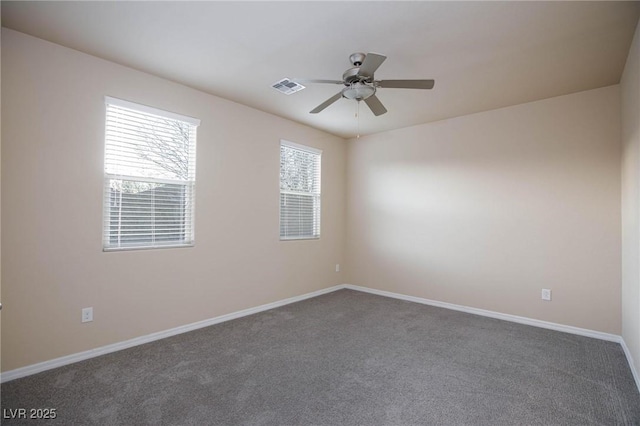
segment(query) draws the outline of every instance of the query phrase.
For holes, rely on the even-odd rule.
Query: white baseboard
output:
[[[626,344],[621,336],[607,333],[518,316],[454,304],[349,284],[342,284],[302,295],[247,309],[143,336],[43,362],[8,371],[0,374],[0,383],[24,377],[48,370],[77,362],[172,336],[268,310],[343,289],[347,289],[428,305],[464,312],[527,325],[564,332],[618,343],[622,346],[637,386],[640,391],[640,378],[634,364],[632,356]]]
[[[555,323],[524,317],[460,305],[396,293],[348,284],[342,286],[349,289],[402,300],[459,311],[502,320],[548,329],[615,342],[620,343],[622,336]]]
[[[89,350],[8,371],[0,374],[0,383],[6,382],[55,368],[136,346],[213,325],[286,305],[335,291],[344,288],[343,284],[336,286],[301,295],[216,317],[139,337]]]
[[[633,357],[626,343],[621,336],[620,343],[622,348],[625,354],[634,379],[637,387],[640,392],[640,377],[636,369]]]

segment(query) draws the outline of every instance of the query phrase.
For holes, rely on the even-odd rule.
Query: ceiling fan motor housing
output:
[[[360,75],[359,74],[360,67],[356,66],[347,70],[343,73],[343,80],[345,84],[350,84],[363,81],[367,81],[368,79]]]
[[[352,84],[358,82],[362,82],[371,83],[373,80],[373,75],[365,75],[360,73],[360,68],[366,58],[366,54],[362,53],[352,53],[349,58],[350,62],[355,66],[348,69],[343,73],[343,80],[346,85]]]

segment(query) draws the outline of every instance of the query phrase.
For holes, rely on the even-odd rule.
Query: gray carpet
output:
[[[342,289],[330,294],[2,384],[2,408],[56,408],[58,417],[53,423],[65,425],[235,425],[537,425],[640,424],[640,398],[622,349],[618,344]],[[3,424],[25,424],[5,418]]]

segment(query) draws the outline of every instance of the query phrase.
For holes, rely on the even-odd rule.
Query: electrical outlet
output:
[[[542,289],[541,298],[546,301],[551,301],[551,289]]]
[[[82,311],[82,322],[89,322],[93,321],[93,308],[91,307],[87,307],[89,308],[83,308]]]
[[[335,272],[340,272],[340,264],[336,264],[335,267]]]

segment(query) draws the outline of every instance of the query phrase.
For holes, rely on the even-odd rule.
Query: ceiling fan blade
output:
[[[364,100],[367,105],[371,110],[374,114],[376,116],[382,115],[388,111],[386,109],[376,95],[375,94],[365,99]]]
[[[383,80],[375,82],[375,86],[383,88],[393,88],[416,89],[432,89],[435,83],[434,80]]]
[[[342,97],[342,91],[341,91],[324,102],[309,112],[312,114],[315,114],[320,112],[338,100]]]
[[[344,84],[344,82],[340,80],[335,80],[315,79],[301,79],[295,78],[291,80],[293,81],[302,84],[312,83],[329,84]]]
[[[382,63],[386,60],[386,56],[381,55],[373,53],[368,53],[365,57],[364,62],[360,66],[358,73],[358,75],[369,77],[373,77],[374,73]]]

